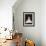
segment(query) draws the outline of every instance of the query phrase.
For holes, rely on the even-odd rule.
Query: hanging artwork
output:
[[[28,26],[26,27],[35,26],[35,12],[23,12],[23,26]]]

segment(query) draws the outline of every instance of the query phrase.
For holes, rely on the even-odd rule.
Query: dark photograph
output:
[[[32,14],[25,14],[25,24],[32,24]]]

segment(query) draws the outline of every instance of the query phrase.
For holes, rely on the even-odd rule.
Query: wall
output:
[[[12,29],[12,8],[13,4],[17,1],[15,0],[0,0],[0,27],[6,27],[10,29]]]
[[[23,33],[23,37],[26,38],[30,39],[35,41],[36,45],[37,46],[41,46],[41,31],[42,33],[41,28],[41,0],[23,0],[20,4],[16,3],[16,5],[13,6],[13,11],[14,17],[15,23],[14,21],[15,26],[15,30],[18,30],[18,32],[22,32]],[[23,24],[23,12],[35,12],[35,27],[24,27]],[[20,2],[19,0],[17,1]],[[17,8],[16,6],[17,5]]]
[[[41,36],[42,40],[41,38],[42,42],[42,46],[46,46],[46,0],[42,0],[41,5],[41,29],[42,27],[41,32]]]

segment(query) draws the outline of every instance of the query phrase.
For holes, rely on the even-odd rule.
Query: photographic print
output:
[[[35,24],[35,12],[23,12],[23,26],[34,26]]]

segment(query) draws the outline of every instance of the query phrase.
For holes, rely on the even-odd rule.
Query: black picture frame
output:
[[[35,25],[35,12],[23,12],[23,26],[28,27],[36,26]]]

